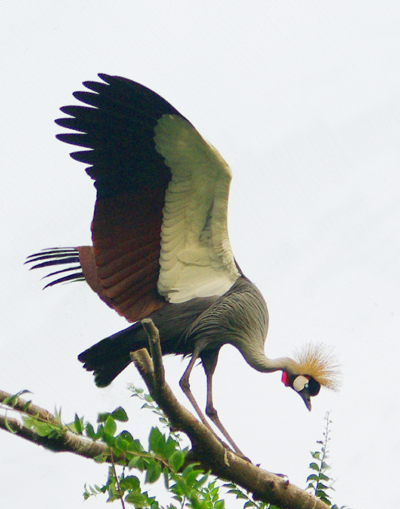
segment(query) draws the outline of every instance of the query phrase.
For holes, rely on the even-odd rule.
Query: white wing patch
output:
[[[219,154],[188,122],[178,115],[163,115],[155,128],[155,139],[156,149],[164,158],[166,163],[171,170],[172,178],[166,192],[161,239],[160,274],[158,282],[158,291],[170,302],[175,303],[184,302],[195,297],[204,297],[224,294],[234,283],[240,275],[236,267],[230,245],[227,230],[227,207],[231,173],[229,167]]]

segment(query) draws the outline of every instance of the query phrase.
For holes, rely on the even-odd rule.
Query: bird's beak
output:
[[[302,398],[308,410],[311,411],[312,408],[310,395],[306,392],[307,393],[302,393],[300,392],[299,394]]]

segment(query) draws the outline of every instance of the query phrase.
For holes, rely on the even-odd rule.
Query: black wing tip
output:
[[[113,75],[105,73],[98,73],[98,77],[106,83],[107,85],[111,85],[117,83],[133,83],[138,84],[138,83],[131,80],[122,76],[117,75]],[[140,84],[140,86],[144,86],[142,85]]]
[[[55,271],[41,278],[44,279],[51,277],[58,276],[64,273],[73,271],[73,273],[58,278],[46,284],[43,289],[62,283],[68,283],[72,282],[85,281],[85,278],[81,268],[79,257],[79,249],[72,247],[68,247],[66,248],[47,248],[37,253],[28,256],[24,264],[35,264],[28,269],[30,270],[51,267],[57,268],[61,265],[67,265],[67,268]]]
[[[41,249],[38,253],[34,254],[28,256],[28,258],[39,255],[46,254],[46,253],[50,254],[62,252],[66,252],[77,251],[78,248],[69,246],[70,247],[53,247],[45,248]]]
[[[79,252],[78,248],[71,247],[59,248],[46,248],[36,253],[29,255],[24,263],[25,264],[40,262],[49,262],[48,265],[56,265],[64,263],[79,262]],[[40,268],[43,266],[37,267],[31,267],[31,269],[36,268]]]
[[[76,91],[72,93],[73,97],[79,101],[84,103],[86,102],[86,98],[96,95],[91,92],[85,91]]]
[[[85,281],[85,276],[84,278],[83,272],[76,272],[76,273],[56,279],[56,280],[52,281],[44,286],[43,289],[44,290],[57,284],[66,283]],[[55,275],[57,272],[45,276],[41,279]],[[67,269],[70,270],[75,270],[73,269]],[[58,271],[61,272],[63,271]]]
[[[60,111],[65,114],[68,115],[73,116],[74,114],[73,109],[77,107],[76,105],[66,105],[68,106],[64,106],[60,107]],[[62,120],[60,119],[56,119],[55,121],[57,124],[58,120]]]
[[[108,82],[113,80],[113,78],[118,78],[118,76],[108,75],[110,74],[104,73],[98,73],[98,77],[106,83],[110,84]],[[85,85],[85,82],[84,83]]]
[[[98,92],[111,84],[116,81],[123,81],[128,79],[122,77],[105,73],[98,73],[97,76],[103,81],[88,80],[82,81],[82,85],[88,89],[94,92]]]

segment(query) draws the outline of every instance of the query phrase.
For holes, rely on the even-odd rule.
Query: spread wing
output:
[[[89,92],[77,92],[73,95],[86,106],[68,106],[61,109],[68,117],[56,121],[59,125],[78,132],[57,135],[60,140],[89,150],[71,153],[72,158],[90,165],[86,171],[95,181],[97,196],[92,227],[93,250],[97,275],[112,306],[130,321],[140,319],[169,302],[184,302],[192,298],[221,295],[229,289],[240,275],[231,252],[227,230],[227,206],[231,174],[228,166],[218,153],[175,108],[155,93],[139,84],[123,78],[100,74],[101,82],[84,82]]]

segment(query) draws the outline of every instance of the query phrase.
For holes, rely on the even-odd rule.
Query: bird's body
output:
[[[237,347],[245,356],[250,365],[256,365],[258,359],[244,344],[247,337],[249,343],[253,344],[252,338],[258,339],[259,345],[255,352],[262,350],[268,325],[267,314],[260,314],[264,319],[257,324],[250,323],[249,317],[258,315],[249,313],[247,308],[238,309],[236,302],[246,293],[249,306],[266,308],[265,303],[260,293],[253,284],[244,277],[240,277],[231,289],[220,297],[195,298],[183,303],[167,305],[149,315],[158,329],[160,334],[162,351],[164,355],[173,354],[188,356],[192,355],[196,345],[201,345],[200,358],[217,355],[222,346],[229,343]],[[95,370],[96,384],[102,387],[106,386],[131,362],[129,353],[148,346],[147,336],[140,323],[136,321],[134,325],[104,340],[80,355],[80,359],[88,369]],[[226,311],[227,306],[236,309],[233,319],[225,320],[229,315]],[[258,330],[257,336],[253,331]]]
[[[139,84],[119,77],[99,75],[104,82],[87,82],[83,84],[92,92],[75,92],[75,97],[89,106],[68,106],[61,109],[69,116],[55,121],[60,125],[77,132],[57,135],[62,141],[90,149],[70,154],[73,158],[91,165],[86,171],[95,181],[97,197],[92,227],[93,246],[46,250],[30,257],[30,262],[39,262],[35,267],[76,264],[51,274],[62,276],[52,283],[85,279],[104,302],[134,324],[83,352],[79,357],[88,370],[94,371],[96,384],[104,388],[130,363],[130,352],[147,346],[147,337],[139,321],[144,318],[151,318],[159,330],[163,354],[179,354],[191,356],[191,360],[181,380],[182,387],[204,422],[206,421],[189,388],[189,376],[196,360],[201,358],[207,377],[207,413],[234,447],[238,450],[219,420],[212,402],[212,379],[220,348],[228,343],[238,348],[247,362],[255,369],[266,372],[282,370],[286,384],[299,393],[310,410],[310,397],[318,393],[320,384],[334,387],[334,373],[329,358],[318,349],[309,349],[300,361],[287,358],[271,360],[264,355],[264,344],[268,329],[268,311],[261,293],[242,273],[233,256],[227,232],[227,210],[231,173],[227,164],[217,152],[176,109],[155,93]]]

